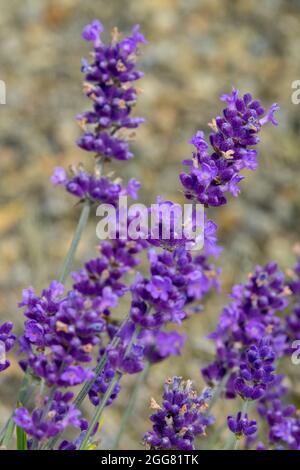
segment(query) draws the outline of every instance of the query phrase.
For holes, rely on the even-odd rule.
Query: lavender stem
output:
[[[148,376],[151,364],[148,361],[143,371],[139,374],[135,383],[127,406],[123,414],[120,425],[118,433],[112,447],[113,450],[118,450],[119,445],[124,431],[126,427],[128,421],[132,413],[136,403],[138,394],[140,387],[144,382]]]
[[[87,223],[90,211],[91,205],[91,201],[88,199],[86,199],[83,206],[77,226],[75,230],[73,238],[70,247],[66,256],[59,276],[59,281],[64,284],[70,272],[74,257],[76,251],[82,235],[84,229]]]
[[[85,449],[88,442],[90,436],[96,425],[99,421],[101,417],[103,411],[106,405],[107,401],[108,401],[115,386],[122,376],[122,373],[118,371],[115,376],[112,380],[100,404],[97,408],[96,412],[93,417],[91,421],[88,429],[85,435],[79,448],[79,450],[83,450]]]

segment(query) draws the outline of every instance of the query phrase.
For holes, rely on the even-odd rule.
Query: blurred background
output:
[[[210,358],[210,345],[202,339],[216,324],[222,303],[226,300],[232,284],[243,280],[256,264],[276,259],[284,270],[294,263],[293,246],[300,238],[300,158],[300,106],[291,103],[292,82],[300,78],[300,0],[121,0],[0,0],[0,79],[5,81],[7,89],[7,105],[0,105],[0,264],[0,322],[11,319],[21,328],[23,314],[16,308],[23,288],[32,284],[38,291],[55,278],[68,248],[79,211],[72,198],[61,189],[52,187],[49,180],[54,166],[83,161],[89,158],[73,144],[80,132],[73,116],[90,106],[82,94],[81,57],[88,57],[89,45],[80,39],[83,25],[97,17],[106,25],[107,37],[115,24],[125,34],[137,22],[148,40],[140,64],[146,75],[139,84],[143,90],[137,108],[137,114],[146,117],[146,123],[139,129],[134,145],[135,159],[126,163],[119,162],[113,167],[126,181],[133,176],[142,182],[141,202],[152,203],[157,194],[176,200],[182,200],[178,178],[182,159],[191,156],[191,147],[187,142],[198,128],[210,132],[207,123],[222,111],[219,94],[230,91],[232,85],[261,99],[265,107],[277,101],[281,107],[278,129],[267,125],[262,132],[259,148],[259,169],[241,184],[242,196],[210,214],[219,225],[220,242],[225,247],[219,263],[222,267],[222,295],[207,298],[204,312],[184,325],[189,337],[183,358],[174,358],[154,368],[141,390],[135,411],[120,446],[125,449],[137,448],[147,427],[148,405],[151,395],[160,400],[163,381],[167,375],[179,374],[193,379],[199,388],[203,385],[198,371]],[[110,446],[135,379],[130,377],[113,409],[107,410],[103,427],[104,445]],[[1,420],[7,418],[21,376],[17,363],[12,362],[12,366],[0,378],[1,397],[0,412]],[[96,253],[96,219],[92,217],[77,254],[75,267]]]

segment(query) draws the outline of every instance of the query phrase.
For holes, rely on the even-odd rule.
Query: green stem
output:
[[[67,254],[64,260],[62,268],[59,277],[59,281],[64,284],[71,270],[72,265],[74,257],[76,251],[82,235],[84,229],[87,223],[90,211],[91,205],[91,201],[88,199],[86,199],[83,206],[77,226],[75,230],[71,244]]]
[[[89,391],[100,374],[104,368],[106,364],[107,360],[107,354],[105,353],[100,360],[96,367],[94,371],[95,373],[95,377],[89,381],[84,384],[84,385],[78,394],[74,401],[74,405],[78,408],[82,403]],[[114,337],[114,338],[111,343],[111,347],[116,347],[121,339],[118,337]]]
[[[108,388],[97,408],[95,413],[90,423],[89,427],[79,448],[79,450],[84,450],[88,442],[90,436],[93,431],[95,426],[99,421],[102,415],[104,409],[110,397],[115,385],[116,385],[123,375],[121,371],[117,371]],[[141,329],[141,326],[137,326],[134,330],[125,351],[124,358],[129,354],[134,343]]]
[[[88,443],[90,436],[96,425],[99,421],[102,415],[102,413],[108,401],[115,386],[120,379],[122,375],[122,373],[121,372],[117,372],[114,377],[109,386],[106,392],[97,408],[95,413],[91,421],[88,429],[83,439],[79,448],[79,450],[85,450],[86,447]]]
[[[96,380],[97,378],[104,368],[106,364],[107,360],[107,353],[104,353],[97,365],[94,371],[95,373],[95,377],[86,383],[85,384],[80,391],[74,401],[75,407],[79,407],[83,401]],[[110,346],[112,347],[116,347],[120,341],[120,337],[118,335],[121,330],[127,321],[128,319],[128,315],[127,315],[121,324],[117,332],[111,342]]]
[[[107,361],[107,353],[105,353],[100,360],[96,366],[95,371],[94,369],[95,374],[94,378],[85,383],[81,390],[79,392],[77,396],[74,401],[75,408],[79,408],[89,391],[100,374],[104,368]],[[43,448],[46,450],[53,449],[61,434],[60,432],[57,436],[51,439],[47,442]],[[111,347],[116,347],[121,339],[116,335],[115,335],[111,343]],[[120,327],[120,330],[127,319],[127,316]]]
[[[234,450],[239,450],[239,447],[240,439],[236,437],[234,447],[233,451]]]
[[[224,376],[215,389],[211,400],[207,409],[206,414],[209,414],[214,406],[216,404],[220,397],[226,384],[229,377],[230,377],[231,371],[228,371]]]
[[[243,404],[242,411],[242,417],[246,415],[248,410],[249,404],[249,400],[245,400]]]
[[[145,381],[150,369],[150,364],[148,361],[143,371],[139,374],[135,383],[127,406],[124,412],[121,420],[120,427],[112,448],[114,450],[118,450],[119,445],[123,434],[129,419],[132,414],[134,408],[137,401],[137,397],[141,386]]]

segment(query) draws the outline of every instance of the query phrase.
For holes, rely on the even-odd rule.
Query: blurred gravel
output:
[[[299,55],[300,47],[300,0],[144,0],[84,0],[9,0],[0,0],[0,79],[7,83],[7,104],[1,106],[0,211],[0,307],[1,321],[11,318],[21,327],[22,318],[15,308],[23,287],[32,284],[39,290],[55,276],[68,246],[79,210],[72,199],[61,190],[52,188],[49,181],[53,166],[89,160],[74,144],[79,132],[73,116],[88,106],[81,90],[80,58],[88,55],[88,45],[81,40],[81,28],[95,16],[102,20],[108,31],[116,25],[126,33],[134,23],[139,23],[149,42],[144,49],[141,66],[147,74],[141,83],[142,90],[137,113],[146,117],[147,122],[138,133],[134,146],[136,157],[134,161],[114,164],[114,169],[126,179],[136,177],[143,182],[142,200],[148,203],[158,194],[178,200],[182,198],[178,176],[181,167],[180,161],[192,153],[188,139],[199,128],[209,132],[207,124],[223,108],[217,97],[234,85],[243,92],[249,91],[267,106],[274,102],[280,103],[279,128],[268,126],[261,134],[259,170],[254,174],[248,174],[239,199],[231,200],[227,207],[216,209],[212,215],[219,225],[221,241],[225,248],[220,260],[223,267],[223,297],[209,299],[204,314],[193,319],[187,326],[190,338],[183,357],[154,368],[142,392],[134,417],[122,444],[123,448],[135,448],[148,425],[145,419],[150,396],[160,397],[163,380],[168,373],[190,376],[200,385],[199,367],[209,358],[209,346],[202,338],[215,324],[220,307],[233,282],[243,280],[254,265],[275,257],[284,269],[293,262],[292,246],[299,239],[300,191],[299,185],[300,107],[291,103],[291,83],[300,77]],[[17,364],[0,377],[1,395],[0,414],[3,419],[7,416],[20,375]],[[108,445],[117,428],[121,412],[127,401],[133,380],[127,379],[128,384],[115,407],[107,412],[104,427],[104,445]],[[94,218],[84,237],[77,256],[77,264],[93,253],[96,242]]]

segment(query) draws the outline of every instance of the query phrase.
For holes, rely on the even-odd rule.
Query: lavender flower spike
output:
[[[94,44],[93,60],[92,64],[85,60],[82,61],[82,71],[85,75],[84,91],[87,97],[93,101],[93,109],[77,116],[78,121],[84,133],[77,142],[79,147],[89,152],[93,152],[97,155],[110,159],[127,160],[134,156],[129,149],[128,143],[124,135],[118,135],[119,129],[135,129],[145,120],[142,118],[129,116],[137,100],[137,89],[133,86],[133,82],[141,78],[144,74],[135,68],[139,44],[146,42],[144,37],[139,31],[139,27],[135,25],[130,36],[120,39],[120,35],[115,27],[111,44],[105,45],[101,40],[100,35],[104,28],[97,19],[90,24],[83,29],[83,38]]]
[[[151,449],[167,449],[190,450],[194,450],[194,441],[197,436],[205,435],[205,429],[214,422],[214,418],[205,414],[211,395],[210,389],[206,389],[199,396],[193,388],[191,380],[185,382],[179,377],[174,377],[166,382],[162,406],[158,405],[154,399],[151,400],[151,408],[157,411],[150,417],[153,424],[153,431],[145,433],[144,440],[145,444]]]
[[[246,351],[245,359],[241,361],[239,374],[234,383],[236,392],[245,399],[252,400],[260,399],[264,395],[269,384],[273,382],[275,377],[274,374],[275,367],[273,366],[276,357],[272,348],[268,346],[268,341],[263,340],[257,345],[253,345]]]
[[[194,200],[209,206],[219,206],[227,203],[225,193],[230,192],[233,196],[237,196],[240,190],[238,184],[244,177],[239,174],[245,168],[255,170],[257,166],[257,152],[253,147],[259,143],[258,135],[263,125],[269,122],[277,126],[274,114],[279,108],[277,104],[273,104],[266,114],[260,102],[253,99],[249,92],[240,98],[237,90],[233,88],[231,95],[222,95],[221,100],[226,102],[227,106],[223,111],[223,116],[218,116],[209,124],[212,130],[209,136],[212,152],[208,150],[209,146],[205,139],[203,132],[199,131],[190,141],[195,147],[192,160],[184,160],[183,163],[189,167],[189,173],[181,173],[180,177],[187,199]]]

